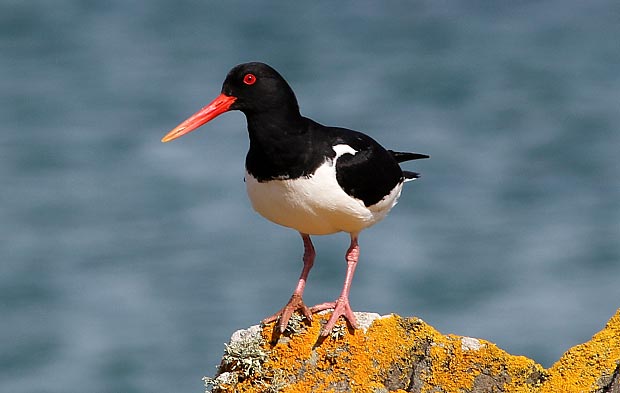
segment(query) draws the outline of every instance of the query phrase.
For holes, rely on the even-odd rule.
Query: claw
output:
[[[356,318],[350,306],[348,298],[340,298],[334,302],[324,303],[311,307],[310,311],[314,313],[328,309],[333,309],[332,314],[325,326],[321,329],[320,336],[324,337],[328,336],[342,315],[353,329],[358,329],[358,326]]]
[[[286,329],[289,320],[292,315],[295,311],[299,311],[308,321],[312,322],[312,313],[310,309],[304,304],[302,297],[296,294],[293,294],[290,299],[288,303],[280,310],[271,316],[266,318],[262,322],[265,324],[275,321],[279,319],[278,326],[280,333],[283,333]]]

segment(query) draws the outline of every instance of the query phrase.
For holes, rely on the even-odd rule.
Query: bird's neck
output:
[[[246,111],[245,114],[250,134],[262,134],[274,132],[278,133],[290,133],[290,130],[300,131],[300,126],[303,121],[303,119],[297,107],[292,107],[287,109],[283,108],[279,108],[269,111],[261,110],[263,111],[252,112]]]
[[[261,182],[274,179],[289,179],[308,175],[308,170],[314,170],[319,163],[313,164],[308,163],[309,158],[308,149],[312,145],[308,143],[310,138],[307,119],[301,116],[299,112],[282,116],[281,110],[278,115],[266,113],[256,114],[246,114],[250,141],[250,147],[246,159],[246,170]]]
[[[290,145],[296,145],[295,141],[302,137],[307,132],[307,128],[304,123],[304,119],[300,114],[298,110],[294,109],[287,111],[281,109],[272,111],[263,111],[256,113],[245,113],[247,121],[250,143],[250,148],[256,148],[269,150],[273,149],[290,148]]]

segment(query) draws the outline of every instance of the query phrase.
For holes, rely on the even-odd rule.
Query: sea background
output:
[[[513,354],[522,354],[549,367],[566,349],[589,339],[620,306],[620,4],[616,1],[465,2],[451,1],[338,2],[140,1],[1,0],[0,17],[0,391],[10,393],[102,393],[203,392],[202,375],[213,375],[231,332],[257,323],[287,302],[301,269],[302,242],[296,232],[265,221],[251,209],[242,179],[248,142],[242,113],[227,113],[194,133],[165,145],[159,141],[165,133],[216,96],[230,67],[258,59],[276,67],[295,89],[303,114],[323,123],[365,131],[389,148],[430,154],[432,159],[404,164],[405,169],[422,172],[422,178],[406,186],[399,203],[385,221],[361,233],[361,258],[350,296],[354,310],[420,317],[442,332],[488,339]],[[318,256],[305,295],[310,305],[336,298],[343,283],[347,234],[314,238]]]

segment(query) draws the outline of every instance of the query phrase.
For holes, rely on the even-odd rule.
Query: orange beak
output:
[[[162,142],[168,142],[184,135],[196,129],[223,113],[228,111],[237,98],[232,96],[228,96],[222,93],[209,104],[181,123],[162,138]]]

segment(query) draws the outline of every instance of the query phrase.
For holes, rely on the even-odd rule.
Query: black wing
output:
[[[336,166],[336,177],[339,184],[346,193],[364,202],[365,206],[372,206],[380,201],[391,192],[398,183],[402,182],[405,177],[397,161],[391,154],[372,138],[356,131],[341,128],[332,127],[328,128],[332,137],[332,146],[339,144],[346,144],[357,152],[353,154],[344,154],[337,159]]]

